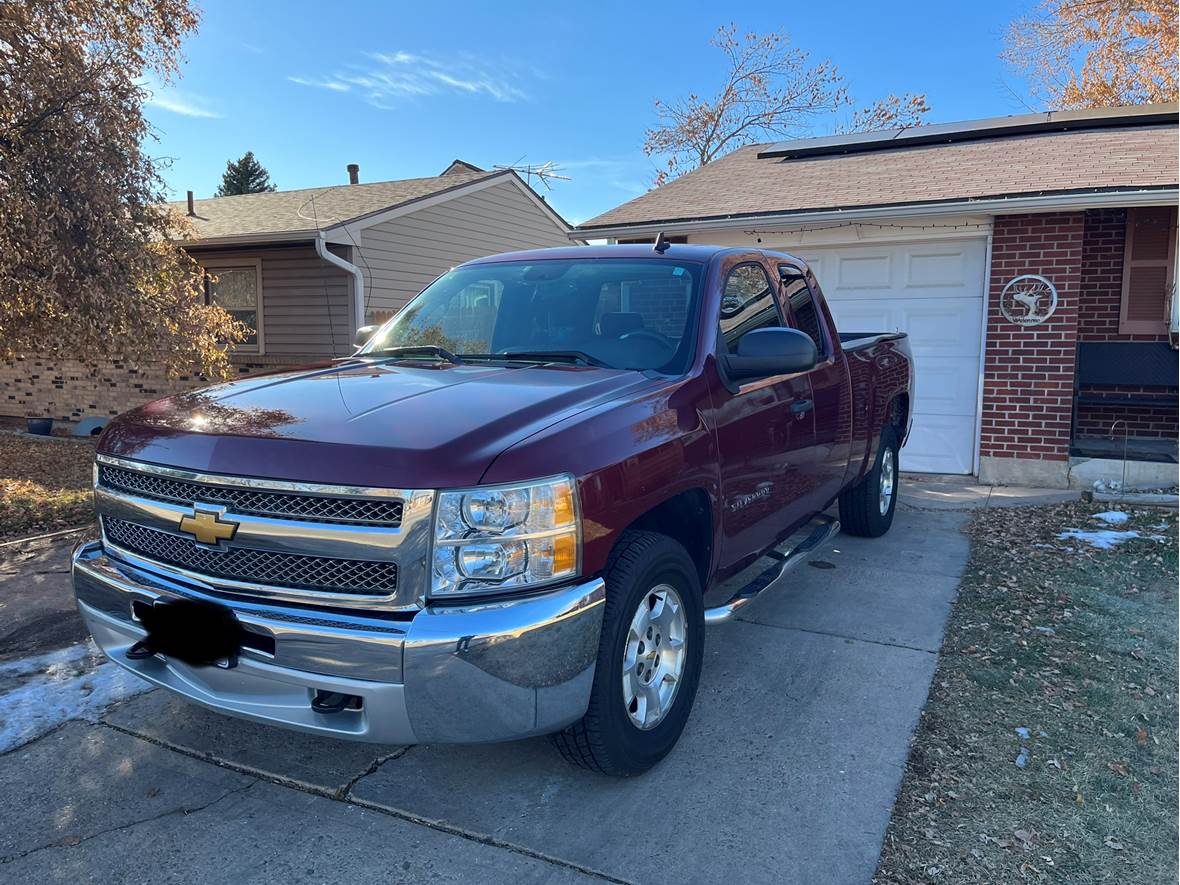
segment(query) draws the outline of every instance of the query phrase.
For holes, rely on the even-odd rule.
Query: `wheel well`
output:
[[[697,488],[684,491],[649,510],[630,524],[627,529],[652,531],[671,537],[682,545],[693,559],[703,588],[707,585],[707,578],[711,559],[713,538],[711,509],[709,496],[703,489]]]

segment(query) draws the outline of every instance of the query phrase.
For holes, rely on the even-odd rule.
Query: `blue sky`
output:
[[[707,42],[717,26],[733,19],[742,31],[786,28],[796,45],[838,64],[858,106],[891,92],[927,92],[933,123],[1025,112],[1026,87],[998,58],[1005,25],[1030,9],[1032,1],[867,3],[748,3],[738,10],[714,3],[372,3],[234,2],[207,0],[199,33],[187,42],[182,77],[170,86],[157,88],[146,110],[160,140],[147,150],[170,163],[165,176],[175,198],[191,188],[199,196],[212,196],[227,160],[252,149],[282,190],[345,183],[347,163],[360,163],[362,181],[435,175],[457,156],[485,168],[498,164],[555,161],[573,180],[555,183],[547,198],[574,224],[636,196],[649,187],[656,168],[641,151],[644,129],[654,121],[653,99],[713,90],[723,75],[722,58]],[[818,123],[816,134],[829,133],[836,120]]]

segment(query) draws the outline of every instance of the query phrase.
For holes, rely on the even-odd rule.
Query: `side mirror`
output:
[[[354,346],[360,348],[367,344],[380,327],[377,325],[367,325],[358,328],[354,336]]]
[[[814,367],[818,361],[818,352],[813,340],[806,334],[795,329],[777,328],[756,329],[739,339],[738,354],[722,354],[725,373],[730,379],[735,380],[804,372]]]

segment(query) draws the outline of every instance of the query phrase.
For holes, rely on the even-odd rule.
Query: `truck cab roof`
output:
[[[756,252],[767,255],[782,255],[787,254],[758,248],[721,246],[702,244],[670,244],[664,253],[656,253],[651,243],[629,244],[570,246],[509,252],[475,259],[465,263],[467,266],[514,261],[558,260],[607,258],[654,259],[676,259],[698,263],[706,263],[718,256],[727,253],[744,253]],[[792,260],[802,265],[802,260],[790,255]]]

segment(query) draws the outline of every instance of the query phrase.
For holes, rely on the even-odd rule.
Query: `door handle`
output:
[[[808,399],[802,399],[793,401],[789,408],[791,413],[800,416],[812,410],[814,406],[813,400]]]

